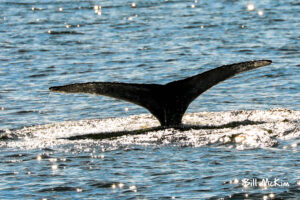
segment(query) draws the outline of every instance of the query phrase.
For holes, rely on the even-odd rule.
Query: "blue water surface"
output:
[[[272,65],[239,75],[216,86],[203,94],[192,103],[187,112],[243,110],[264,110],[280,107],[299,111],[300,101],[300,4],[298,0],[255,0],[251,1],[234,0],[206,1],[154,0],[146,1],[50,0],[27,0],[23,1],[11,0],[1,0],[0,7],[0,130],[12,130],[34,125],[74,120],[129,116],[135,114],[148,113],[145,109],[126,102],[105,97],[81,94],[50,94],[48,87],[79,82],[108,81],[163,84],[197,74],[222,65],[256,59],[269,59],[273,61]],[[283,199],[299,198],[299,188],[296,184],[300,171],[299,148],[285,151],[281,148],[239,151],[225,147],[209,146],[199,148],[166,146],[145,147],[141,146],[122,147],[111,151],[102,151],[99,147],[87,146],[79,147],[75,145],[55,146],[51,149],[22,149],[1,148],[0,191],[0,199],[153,199],[214,199],[223,198],[242,199],[252,195],[252,199],[261,198],[272,193]],[[256,187],[245,190],[237,184],[232,184],[230,180],[245,178],[277,178],[290,183],[291,187],[277,187],[267,190]]]

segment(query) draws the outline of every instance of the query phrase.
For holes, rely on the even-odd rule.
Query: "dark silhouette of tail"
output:
[[[75,93],[87,93],[107,96],[120,99],[142,106],[151,112],[159,121],[162,126],[173,126],[180,125],[184,114],[190,103],[201,94],[213,86],[239,73],[254,69],[271,64],[273,62],[269,60],[259,60],[255,61],[251,61],[222,66],[185,79],[172,82],[164,85],[154,84],[139,84],[110,82],[100,82],[78,83],[62,86],[51,87],[50,91],[56,92]]]

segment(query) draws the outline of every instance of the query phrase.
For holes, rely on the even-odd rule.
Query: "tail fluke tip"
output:
[[[270,60],[257,60],[259,61],[253,61],[256,63],[254,64],[258,66],[257,67],[269,65],[273,62]]]

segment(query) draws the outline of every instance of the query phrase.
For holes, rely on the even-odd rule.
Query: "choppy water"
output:
[[[246,1],[158,1],[40,1],[28,0],[24,1],[4,0],[0,3],[0,120],[0,199],[7,199],[155,199],[159,198],[172,199],[275,199],[300,199],[299,121],[300,89],[300,50],[300,3],[294,0],[264,1],[252,1],[254,8]],[[104,97],[77,94],[72,95],[50,94],[48,90],[50,86],[77,82],[98,81],[112,81],[161,84],[200,73],[218,66],[252,59],[272,59],[273,65],[239,75],[216,86],[202,95],[192,103],[184,120],[185,126],[180,129],[156,129],[158,122],[142,108],[125,102]],[[112,139],[98,139],[104,135],[113,134],[123,135]],[[266,187],[255,183],[267,180],[273,183]]]

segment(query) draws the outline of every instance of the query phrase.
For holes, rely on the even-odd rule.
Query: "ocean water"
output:
[[[0,8],[0,199],[300,199],[300,193],[300,36],[300,4],[297,0],[209,1],[182,1],[176,0],[122,1],[70,0],[43,1],[31,0],[22,1],[12,0],[1,0]],[[190,106],[183,120],[184,126],[180,128],[160,129],[157,121],[143,108],[118,100],[100,96],[81,94],[67,94],[50,93],[48,87],[78,82],[109,81],[163,84],[194,75],[219,66],[254,59],[269,59],[273,61],[272,65],[238,75],[215,86],[196,99]]]

